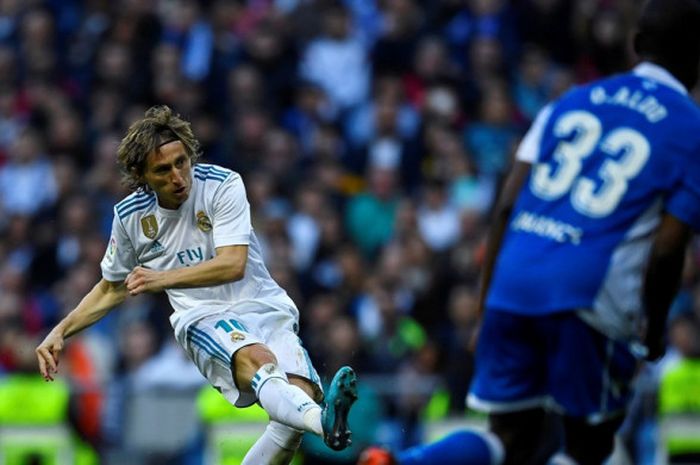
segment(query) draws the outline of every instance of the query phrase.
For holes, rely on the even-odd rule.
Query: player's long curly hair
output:
[[[169,107],[165,105],[156,105],[147,110],[143,118],[133,123],[129,128],[126,135],[122,140],[117,151],[117,158],[122,174],[122,181],[132,192],[139,189],[150,190],[143,180],[143,175],[148,154],[167,143],[178,140],[183,144],[192,164],[196,162],[201,155],[201,149],[199,141],[195,138],[189,122],[183,119]]]

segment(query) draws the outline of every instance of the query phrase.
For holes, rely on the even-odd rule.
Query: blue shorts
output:
[[[551,408],[566,415],[585,419],[592,423],[598,423],[624,412],[631,395],[631,384],[639,363],[625,344],[610,339],[585,323],[573,311],[540,316],[530,316],[489,309],[485,314],[477,347],[475,372],[468,400],[470,407],[489,413],[507,413],[537,407]]]

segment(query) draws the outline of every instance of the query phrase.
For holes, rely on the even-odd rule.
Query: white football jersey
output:
[[[128,196],[115,206],[111,237],[101,264],[103,279],[114,282],[123,281],[131,270],[138,265],[155,270],[168,270],[195,265],[215,256],[217,247],[236,245],[248,245],[248,257],[244,275],[241,280],[209,287],[171,289],[166,290],[174,311],[169,320],[176,330],[209,314],[253,302],[273,308],[296,309],[288,295],[271,277],[264,263],[260,245],[251,226],[250,211],[243,182],[239,174],[225,168],[208,164],[196,164],[192,170],[192,188],[187,200],[175,211],[159,207],[155,193],[138,191]]]

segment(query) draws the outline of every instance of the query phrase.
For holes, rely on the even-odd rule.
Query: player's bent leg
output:
[[[558,449],[560,445],[559,432],[556,428],[554,418],[542,408],[531,409],[508,413],[491,414],[489,418],[490,429],[500,440],[506,452],[503,465],[546,465],[549,459]]]
[[[319,435],[323,434],[321,423],[321,408],[306,392],[297,386],[290,384],[286,375],[277,365],[277,360],[273,353],[263,344],[254,344],[242,348],[234,356],[232,362],[232,368],[235,380],[240,389],[252,389],[260,403],[272,420],[297,429],[312,432]]]
[[[277,359],[272,351],[266,346],[262,344],[253,344],[239,349],[233,356],[232,363],[232,371],[234,375],[235,382],[239,390],[249,392],[254,390],[251,383],[255,375],[262,366],[271,363],[277,366]]]
[[[347,448],[351,443],[351,433],[348,423],[348,416],[352,405],[358,397],[357,392],[357,384],[355,372],[349,366],[344,366],[337,371],[333,379],[329,388],[325,407],[322,414],[323,436],[325,444],[332,449],[338,451]]]
[[[274,421],[271,421],[262,435],[247,453],[241,465],[288,465],[293,458],[296,451],[301,443],[302,432],[298,430]]]
[[[567,454],[576,461],[577,465],[600,465],[613,453],[615,434],[624,420],[623,416],[602,423],[593,425],[580,418],[566,417],[564,420],[564,425],[566,440],[565,449]]]
[[[484,431],[465,429],[453,433],[435,442],[413,447],[393,455],[387,450],[377,447],[367,448],[361,455],[357,465],[431,465],[435,464],[446,465],[501,465],[504,458],[505,452],[499,439],[492,433]]]
[[[451,434],[438,441],[431,443],[414,447],[397,454],[397,463],[401,465],[426,465],[430,464],[453,465],[499,465],[503,463],[505,451],[499,439],[492,433],[486,431],[470,430],[462,430]]]

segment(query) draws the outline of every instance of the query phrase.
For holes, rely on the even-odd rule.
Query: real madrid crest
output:
[[[200,230],[204,232],[208,232],[212,230],[212,224],[205,212],[200,210],[196,215],[197,219],[197,225]]]
[[[151,214],[141,218],[141,222],[142,230],[145,236],[150,239],[154,239],[158,232],[158,224],[155,216]]]
[[[240,341],[245,340],[245,335],[242,333],[235,331],[231,333],[230,337],[232,342],[236,342]]]

